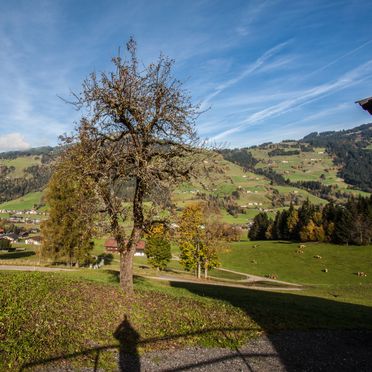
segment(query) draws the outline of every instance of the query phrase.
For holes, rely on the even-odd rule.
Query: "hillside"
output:
[[[57,149],[50,147],[42,147],[23,151],[15,151],[0,153],[0,202],[4,202],[23,197],[29,193],[42,191],[47,183],[51,174],[50,163]]]
[[[347,198],[352,194],[364,194],[372,191],[372,154],[371,150],[372,144],[372,124],[367,124],[356,128],[344,131],[317,133],[313,133],[305,137],[301,141],[287,140],[277,144],[269,143],[242,149],[222,150],[221,153],[225,159],[233,162],[256,174],[260,174],[270,179],[273,184],[283,187],[279,191],[283,193],[289,186],[306,190],[315,196],[334,201],[339,201]]]
[[[318,133],[312,133],[303,138],[302,142],[307,143],[313,146],[324,146],[328,154],[334,155],[334,162],[339,168],[339,173],[340,177],[344,178],[347,183],[366,191],[372,192],[372,154],[371,150],[372,144],[372,124],[370,123],[349,130]]]
[[[372,170],[367,172],[372,165],[372,123],[349,130],[335,132],[311,133],[300,141],[288,140],[276,144],[268,143],[248,148],[221,150],[214,160],[205,162],[210,174],[205,179],[183,184],[174,191],[170,199],[179,211],[187,204],[203,200],[208,202],[220,211],[224,221],[231,223],[247,223],[262,209],[272,215],[278,210],[291,204],[299,205],[308,198],[314,204],[324,204],[330,201],[344,201],[352,194],[364,194],[372,190]],[[0,209],[24,209],[31,204],[41,205],[42,198],[40,193],[45,187],[50,176],[50,164],[58,149],[50,147],[44,147],[23,151],[0,153],[0,195]]]

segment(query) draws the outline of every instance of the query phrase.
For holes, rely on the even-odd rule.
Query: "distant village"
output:
[[[48,212],[42,212],[35,209],[26,210],[22,210],[0,209],[0,214],[7,214],[10,216],[1,218],[0,219],[3,223],[0,227],[0,249],[12,249],[14,244],[19,245],[19,244],[34,245],[38,246],[42,244],[42,239],[40,235],[40,229],[38,226],[41,222],[43,216],[47,216]],[[27,224],[27,227],[18,226],[18,224]]]

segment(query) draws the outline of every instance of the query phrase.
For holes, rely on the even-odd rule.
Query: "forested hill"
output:
[[[301,142],[309,143],[313,146],[320,147],[325,147],[331,145],[340,145],[345,144],[362,148],[368,147],[372,142],[372,123],[368,123],[351,129],[338,131],[313,132],[303,138]]]
[[[335,164],[340,166],[339,176],[343,178],[347,183],[366,191],[372,192],[372,122],[352,129],[340,131],[326,132],[319,133],[315,132],[304,137],[301,142],[309,144],[318,147],[325,147],[327,153],[335,156]]]
[[[58,148],[48,147],[40,147],[22,151],[13,151],[0,153],[0,202],[6,201],[18,198],[32,192],[43,190],[49,180],[51,172],[50,165],[51,161],[58,151]]]
[[[328,200],[342,196],[351,189],[357,189],[372,193],[372,122],[352,129],[339,131],[331,131],[320,133],[314,132],[306,136],[301,140],[287,140],[275,144],[270,142],[248,148],[232,149],[224,149],[219,152],[227,160],[239,165],[245,169],[269,178],[274,185],[299,187]]]
[[[290,203],[299,205],[310,196],[311,201],[315,203],[326,203],[326,201],[345,202],[351,194],[360,194],[360,190],[372,192],[372,124],[368,124],[349,130],[309,134],[300,141],[288,140],[276,144],[268,143],[248,148],[219,150],[221,155],[219,162],[224,172],[215,175],[219,181],[209,185],[209,191],[202,191],[197,184],[182,185],[172,194],[177,206],[197,198],[212,199],[227,213],[244,217],[243,210],[256,213],[259,208],[267,209],[287,207]],[[51,164],[59,149],[51,147],[42,147],[21,151],[15,151],[0,153],[0,203],[22,197],[29,193],[44,190],[51,173]]]

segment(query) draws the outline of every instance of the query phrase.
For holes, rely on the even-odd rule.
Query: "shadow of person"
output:
[[[139,333],[134,329],[130,323],[127,315],[125,315],[123,322],[119,324],[113,335],[119,342],[119,370],[127,372],[140,372],[140,359],[137,348],[140,338]]]

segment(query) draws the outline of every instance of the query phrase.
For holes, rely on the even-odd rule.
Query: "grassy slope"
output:
[[[42,196],[42,192],[35,192],[27,194],[20,198],[0,204],[0,209],[21,210],[28,210],[32,208],[35,204],[39,204]]]
[[[210,178],[203,179],[203,186],[197,182],[181,185],[173,194],[173,201],[181,208],[189,204],[199,201],[196,193],[200,192],[221,197],[230,195],[235,190],[240,190],[240,198],[235,202],[239,205],[245,207],[246,213],[234,217],[228,214],[226,210],[221,210],[224,222],[243,224],[252,219],[258,212],[258,208],[271,209],[274,213],[277,208],[273,209],[271,201],[275,190],[286,197],[289,204],[290,194],[296,194],[301,201],[309,198],[314,204],[326,204],[325,200],[316,197],[304,190],[288,186],[272,186],[267,178],[249,172],[245,172],[241,167],[224,160],[218,155],[216,162],[223,171],[223,175],[212,169]],[[332,159],[322,148],[318,148],[313,152],[304,152],[299,155],[270,157],[266,154],[271,150],[260,148],[250,150],[255,157],[261,161],[256,167],[271,167],[276,171],[292,181],[316,180],[329,184],[337,185],[340,190],[356,194],[368,195],[362,192],[349,190],[343,180],[337,177],[337,168],[332,164]],[[0,208],[24,209],[29,208],[40,200],[41,193],[32,193],[16,200],[2,204]],[[17,169],[10,176],[22,176],[24,168],[40,162],[36,157],[21,157],[14,160],[0,160],[0,164],[14,165]],[[321,174],[325,174],[325,180],[320,179]],[[212,162],[207,166],[213,167]]]
[[[314,152],[302,152],[298,155],[286,155],[269,157],[268,153],[272,149],[256,148],[250,150],[255,158],[260,160],[256,167],[259,168],[265,168],[270,167],[278,173],[289,179],[293,182],[302,181],[319,181],[326,185],[335,185],[341,191],[350,193],[356,195],[360,194],[365,196],[370,194],[361,191],[348,189],[348,184],[336,175],[340,168],[334,165],[332,157],[326,153],[324,148],[314,148]],[[295,150],[295,148],[287,149],[285,151]],[[276,146],[280,149],[280,143]],[[324,175],[324,179],[319,178]]]
[[[296,253],[299,244],[286,242],[274,242],[270,241],[254,242],[244,241],[231,244],[229,251],[221,254],[221,260],[224,267],[251,274],[262,275],[276,274],[278,279],[310,286],[310,293],[321,296],[334,295],[338,296],[340,301],[353,302],[372,306],[372,276],[370,272],[372,265],[372,246],[340,246],[322,243],[306,243],[303,254]],[[367,277],[357,277],[356,272],[367,272]],[[313,258],[319,254],[321,259]],[[325,268],[329,269],[327,273],[323,272]],[[257,248],[252,247],[257,244]]]
[[[118,348],[136,351],[192,345],[234,347],[264,331],[270,333],[282,330],[290,330],[356,328],[371,329],[372,325],[371,307],[342,302],[339,298],[314,296],[310,293],[278,293],[200,285],[180,283],[155,282],[139,277],[135,279],[136,293],[128,306],[119,290],[116,272],[104,270],[81,270],[67,273],[40,273],[0,272],[0,337],[2,341],[0,351],[0,370],[16,370],[30,363],[36,370],[44,365],[50,368],[93,366],[99,349],[99,368],[114,370],[117,363],[114,356],[109,350]],[[125,316],[129,317],[130,324],[124,322]],[[57,364],[49,364],[53,357]]]
[[[0,353],[0,370],[14,370],[33,362],[36,369],[44,365],[57,369],[57,365],[49,364],[48,360],[54,357],[59,362],[66,360],[74,366],[93,366],[97,355],[97,348],[101,348],[98,367],[107,370],[115,369],[115,357],[108,349],[120,348],[138,351],[187,345],[220,346],[234,347],[263,331],[270,333],[280,330],[299,329],[372,328],[372,312],[370,307],[341,302],[338,298],[320,298],[307,293],[283,293],[265,292],[243,289],[181,283],[153,282],[140,277],[135,278],[136,293],[128,306],[119,290],[116,272],[100,270],[82,270],[68,273],[32,273],[0,272],[0,337],[2,341]],[[125,315],[129,316],[130,326],[122,327]]]
[[[13,178],[22,177],[24,176],[24,169],[25,169],[33,165],[37,165],[41,164],[41,162],[40,157],[36,156],[23,156],[15,159],[8,160],[6,159],[0,159],[0,165],[4,165],[9,167],[14,165],[15,169],[15,170],[9,174],[9,177]]]
[[[3,342],[0,351],[0,370],[16,370],[22,365],[38,360],[43,360],[56,356],[84,352],[80,357],[72,357],[73,361],[82,364],[93,362],[96,355],[94,348],[98,346],[116,348],[122,338],[127,342],[128,338],[126,334],[119,335],[119,325],[123,325],[125,315],[129,317],[132,326],[140,336],[136,346],[140,349],[166,348],[178,345],[195,344],[210,346],[233,346],[257,334],[260,327],[240,309],[217,300],[206,299],[196,296],[183,296],[182,291],[172,290],[162,290],[150,283],[137,278],[137,292],[129,303],[125,301],[117,285],[117,277],[115,273],[90,271],[87,279],[79,278],[77,273],[65,274],[0,272],[0,279],[0,326],[0,338]],[[100,366],[108,370],[114,370],[115,360],[111,352],[100,354]],[[237,330],[244,328],[244,332]]]
[[[251,172],[245,172],[240,166],[224,160],[219,156],[218,163],[223,170],[224,174],[212,173],[210,179],[203,180],[204,188],[196,183],[184,184],[175,191],[173,195],[173,200],[178,206],[183,207],[191,203],[197,202],[197,192],[201,192],[221,197],[229,195],[236,190],[240,190],[240,198],[235,202],[240,206],[245,207],[246,213],[235,216],[231,216],[224,210],[221,211],[224,222],[242,224],[248,222],[259,212],[258,208],[273,209],[271,201],[274,188],[289,198],[289,193],[295,193],[303,200],[309,199],[316,204],[325,204],[328,202],[316,197],[304,190],[289,186],[285,187],[275,186],[270,185],[270,180],[262,176],[257,175]]]

